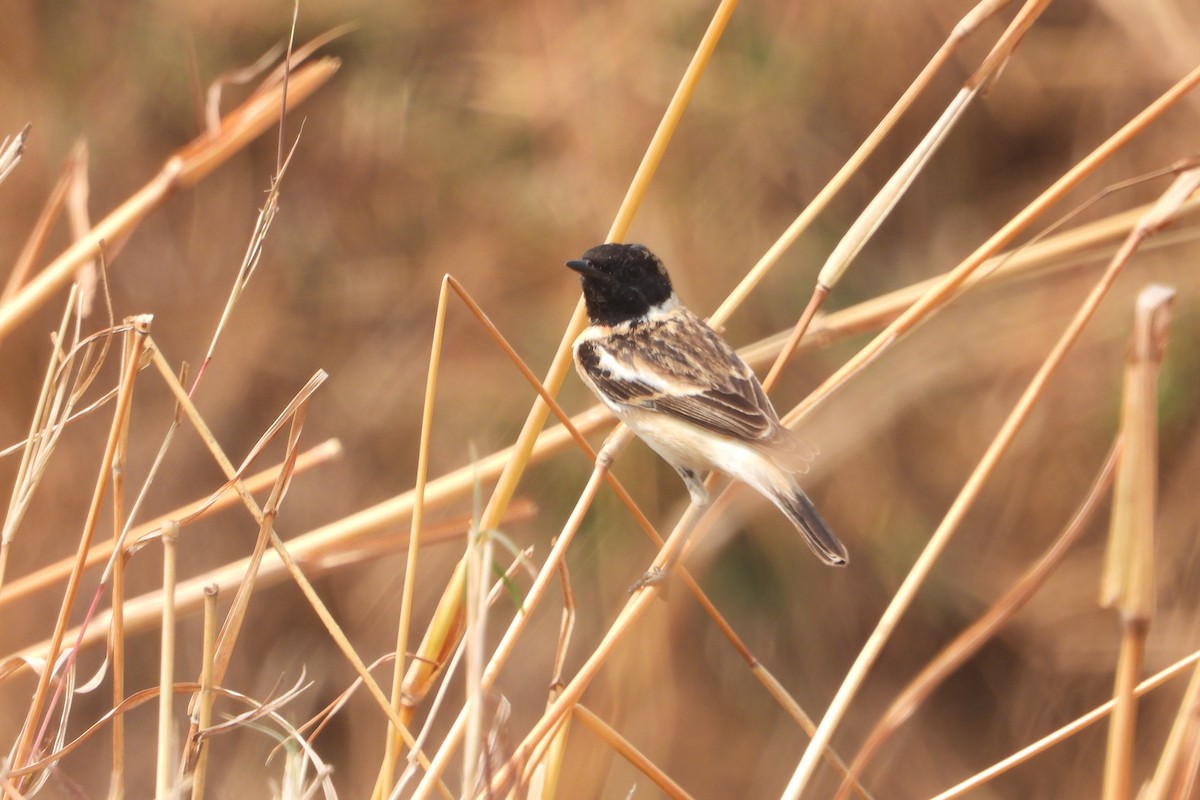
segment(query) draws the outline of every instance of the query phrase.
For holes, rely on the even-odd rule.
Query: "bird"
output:
[[[704,473],[715,469],[751,486],[780,509],[802,535],[817,557],[827,565],[847,565],[848,553],[796,481],[796,473],[805,471],[812,456],[800,438],[782,424],[756,375],[717,332],[679,301],[663,262],[642,244],[606,243],[591,248],[565,265],[579,275],[589,323],[572,345],[577,374],[598,399],[680,475],[695,505],[707,506],[708,494],[703,482]]]

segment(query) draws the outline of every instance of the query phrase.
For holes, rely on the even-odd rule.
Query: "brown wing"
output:
[[[621,404],[665,413],[718,434],[745,440],[760,441],[779,439],[783,429],[755,374],[711,328],[689,312],[680,309],[662,320],[647,322],[602,338],[580,341],[576,352],[578,365],[600,393]]]

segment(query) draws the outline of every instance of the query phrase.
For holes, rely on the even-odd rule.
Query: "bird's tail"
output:
[[[845,566],[850,560],[850,554],[846,553],[846,548],[817,512],[816,507],[802,489],[797,487],[792,493],[776,495],[775,502],[801,533],[804,534],[804,539],[820,559],[831,566]]]
[[[826,564],[836,566],[845,566],[848,562],[848,554],[846,548],[832,532],[808,497],[796,484],[792,481],[790,486],[774,486],[769,494],[770,498],[784,513],[804,536],[806,542],[817,556]]]

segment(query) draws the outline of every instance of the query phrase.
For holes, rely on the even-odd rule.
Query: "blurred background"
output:
[[[286,539],[411,489],[439,278],[454,274],[539,375],[544,373],[578,298],[578,282],[561,264],[604,238],[642,154],[717,4],[682,2],[304,2],[300,7],[298,42],[348,22],[356,27],[322,51],[343,59],[338,75],[287,118],[287,139],[300,137],[263,258],[196,395],[200,409],[236,463],[318,367],[331,373],[306,417],[304,444],[340,438],[344,457],[296,480],[277,525]],[[817,719],[921,548],[1105,262],[1099,259],[1053,277],[976,291],[936,316],[818,410],[803,433],[823,451],[805,486],[853,554],[847,570],[823,569],[770,505],[746,494],[689,565],[751,649]],[[701,315],[712,312],[891,107],[971,4],[946,0],[760,1],[737,9],[629,234],[664,257],[683,300]],[[1195,482],[1200,478],[1197,244],[1185,243],[1142,253],[1090,325],[902,625],[833,744],[849,759],[890,698],[944,644],[1011,584],[1067,522],[1099,467],[1115,429],[1133,297],[1148,281],[1168,282],[1180,291],[1162,388],[1158,617],[1150,633],[1147,674],[1197,647]],[[827,309],[843,308],[954,267],[1024,205],[1200,61],[1200,7],[1186,0],[1061,0],[1032,29],[993,89],[973,107],[832,296]],[[287,35],[292,6],[271,2],[8,3],[0,30],[0,134],[33,124],[25,159],[0,189],[0,263],[13,263],[75,142],[87,141],[92,221],[112,211],[203,129],[203,89],[224,71],[250,64]],[[1110,697],[1118,641],[1115,615],[1096,606],[1108,506],[1031,606],[916,713],[866,774],[879,797],[923,797],[953,784]],[[585,701],[698,798],[778,796],[807,742],[682,589],[646,617],[585,695]],[[207,349],[277,163],[273,131],[149,216],[108,267],[115,314],[153,313],[153,336],[169,361],[198,363]],[[828,251],[985,55],[1012,11],[968,41],[877,154],[728,323],[726,337],[738,347],[792,326]],[[429,467],[434,477],[511,444],[535,395],[460,305],[450,306]],[[260,698],[304,675],[315,684],[285,711],[298,724],[330,702],[355,677],[297,590],[289,583],[256,592],[227,684]],[[568,558],[580,611],[567,676],[594,647],[655,552],[609,491],[603,491]],[[9,580],[74,552],[109,422],[102,410],[65,435],[11,555]],[[368,662],[394,648],[404,560],[401,552],[322,574],[316,585]],[[0,445],[25,436],[62,300],[43,308],[0,344]],[[1094,796],[1103,756],[1103,724],[999,780],[979,797]],[[1195,151],[1200,96],[1191,96],[1090,177],[1056,213],[1064,213],[1110,185],[1165,166]],[[367,796],[382,752],[384,720],[367,697],[356,697],[315,741],[344,797]],[[517,492],[539,510],[504,533],[542,559],[592,469],[574,450],[530,469]],[[512,742],[541,714],[559,622],[558,598],[544,606],[498,689],[513,703]],[[580,729],[568,752],[566,797],[658,796],[654,787]],[[223,482],[195,435],[180,433],[145,508],[150,516],[209,493]],[[248,554],[258,526],[235,510],[188,529],[181,543],[181,578]],[[687,498],[675,474],[635,442],[615,470],[660,529],[669,530]],[[269,791],[268,736],[214,741],[219,796],[263,796]],[[168,393],[147,373],[138,385],[130,447],[130,481],[140,484],[173,412]],[[43,797],[103,797],[107,791],[109,738],[102,733],[61,765]],[[789,409],[868,340],[859,336],[797,357],[774,396]],[[5,611],[0,643],[6,654],[48,637],[61,592],[54,589]],[[1147,699],[1139,712],[1138,776],[1152,768],[1184,689],[1180,681]],[[419,636],[462,549],[462,539],[428,548],[420,567],[414,636]],[[130,724],[130,797],[152,794],[153,709],[144,706]],[[0,743],[7,751],[34,682],[28,675],[0,686]],[[130,688],[156,684],[158,633],[131,639]],[[1152,200],[1167,184],[1162,179],[1119,192],[1084,213],[1086,221]],[[179,628],[180,681],[198,673],[200,624],[192,615]],[[158,587],[161,560],[153,547],[130,561],[130,595]],[[73,736],[107,710],[106,688],[77,700]],[[560,398],[574,412],[593,402],[572,374]],[[434,512],[432,521],[471,513],[470,497]],[[40,264],[70,243],[59,224]],[[6,487],[18,466],[12,456],[0,462]],[[230,88],[222,107],[231,109],[247,90]]]

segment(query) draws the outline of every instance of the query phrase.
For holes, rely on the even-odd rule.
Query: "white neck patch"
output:
[[[658,320],[670,314],[682,306],[676,294],[673,291],[669,298],[656,306],[652,306],[646,314],[634,321],[637,322],[644,322]]]

